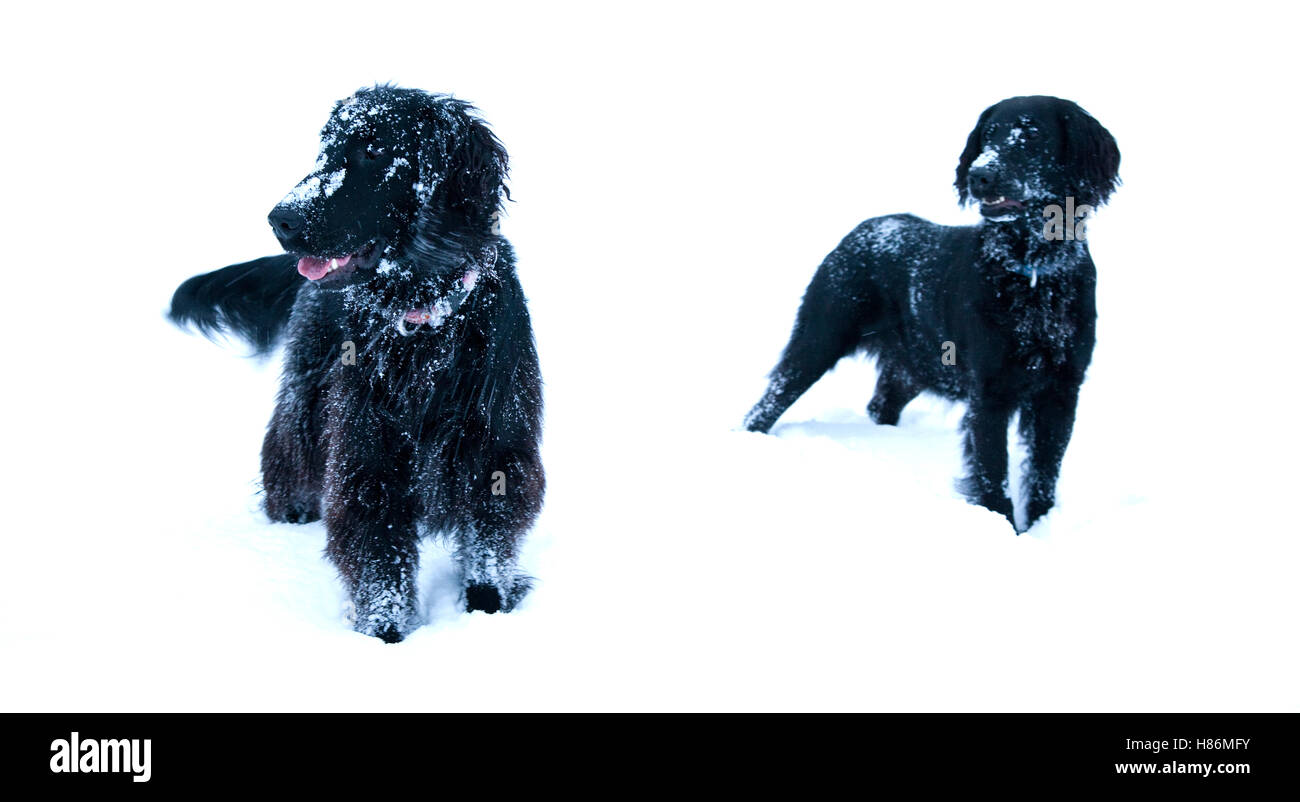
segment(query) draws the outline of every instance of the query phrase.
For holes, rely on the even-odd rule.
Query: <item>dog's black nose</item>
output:
[[[306,218],[302,213],[292,208],[277,205],[270,214],[268,220],[276,236],[282,240],[286,240],[295,236],[306,227]]]
[[[978,195],[980,190],[987,189],[991,187],[996,177],[995,172],[990,167],[982,166],[971,169],[968,174],[968,188],[972,194]]]

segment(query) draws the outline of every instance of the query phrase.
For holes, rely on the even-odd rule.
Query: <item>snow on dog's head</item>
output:
[[[1114,139],[1104,127],[1074,102],[1050,96],[1013,97],[986,108],[971,132],[958,164],[955,183],[961,203],[979,202],[981,214],[992,220],[1019,219],[1051,203],[1063,203],[1070,197],[1078,205],[1102,206],[1118,184],[1119,151]]]
[[[321,133],[321,149],[313,170],[286,195],[268,216],[270,224],[285,250],[299,256],[298,271],[306,278],[332,287],[372,278],[381,258],[400,259],[418,229],[491,230],[493,218],[507,194],[504,183],[507,166],[505,150],[468,103],[443,95],[389,86],[374,86],[337,102]]]

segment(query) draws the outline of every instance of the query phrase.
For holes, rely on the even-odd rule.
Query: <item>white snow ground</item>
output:
[[[1107,3],[1014,19],[970,7],[884,12],[858,6],[657,5],[639,13],[601,5],[540,8],[497,3],[479,12],[422,4],[367,9],[377,31],[359,31],[354,5],[234,6],[218,16],[148,7],[16,17],[16,46],[4,51],[7,257],[3,556],[0,560],[0,710],[1295,710],[1300,708],[1293,376],[1295,110],[1281,80],[1296,71],[1282,22],[1246,3],[1220,19],[1179,6],[1177,28],[1162,11]],[[548,503],[524,556],[538,587],[515,615],[458,613],[445,552],[430,543],[423,578],[430,623],[394,647],[350,632],[320,526],[268,525],[257,510],[257,455],[279,368],[171,329],[161,314],[174,285],[192,274],[277,251],[263,216],[313,165],[317,132],[333,100],[377,79],[455,93],[478,103],[512,153],[515,203],[503,229],[517,246],[546,377]],[[1100,273],[1099,341],[1052,515],[1025,536],[955,495],[960,408],[917,400],[896,429],[873,426],[863,414],[874,380],[869,363],[846,363],[797,403],[770,437],[735,431],[783,345],[803,288],[823,255],[862,218],[905,210],[945,222],[973,222],[950,188],[956,157],[979,111],[1005,96],[1051,93],[1080,101],[1118,137],[1125,184],[1089,228]]]

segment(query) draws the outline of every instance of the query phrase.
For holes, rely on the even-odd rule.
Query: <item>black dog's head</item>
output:
[[[338,102],[321,133],[322,147],[314,170],[273,209],[268,220],[285,250],[300,257],[298,271],[321,286],[342,286],[366,279],[382,259],[403,254],[417,230],[449,230],[468,237],[488,237],[507,191],[505,184],[507,157],[505,150],[471,105],[448,96],[388,86],[375,86]]]
[[[1118,185],[1119,152],[1113,136],[1098,122],[1074,102],[1048,96],[1031,96],[1006,99],[985,110],[971,133],[957,166],[955,183],[961,203],[979,202],[981,214],[990,219],[1017,219],[1030,211],[1074,197],[1076,206],[1086,205],[1095,208],[1103,204]]]

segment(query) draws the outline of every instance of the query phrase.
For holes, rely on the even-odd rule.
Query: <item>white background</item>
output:
[[[580,4],[228,3],[207,12],[182,5],[9,10],[2,52],[5,258],[4,548],[0,558],[0,710],[315,710],[319,709],[1288,710],[1300,709],[1293,385],[1296,288],[1294,19],[1266,4],[966,4],[886,9],[865,4]],[[511,151],[514,199],[503,230],[516,244],[547,383],[548,503],[524,558],[538,588],[511,617],[459,614],[445,552],[431,543],[421,583],[431,622],[396,647],[352,633],[342,619],[343,593],[322,554],[324,529],[267,524],[258,512],[257,455],[279,368],[171,328],[161,317],[174,286],[190,275],[278,251],[264,215],[313,165],[318,131],[334,100],[376,80],[452,93],[475,102]],[[785,342],[802,291],[821,258],[861,219],[905,210],[947,223],[974,222],[950,186],[958,154],[981,109],[1007,96],[1041,93],[1077,100],[1118,138],[1124,184],[1089,228],[1099,275],[1099,341],[1053,513],[1026,536],[954,494],[961,409],[923,398],[908,408],[898,430],[873,426],[863,415],[874,375],[867,362],[846,362],[788,412],[772,438],[735,431]]]

